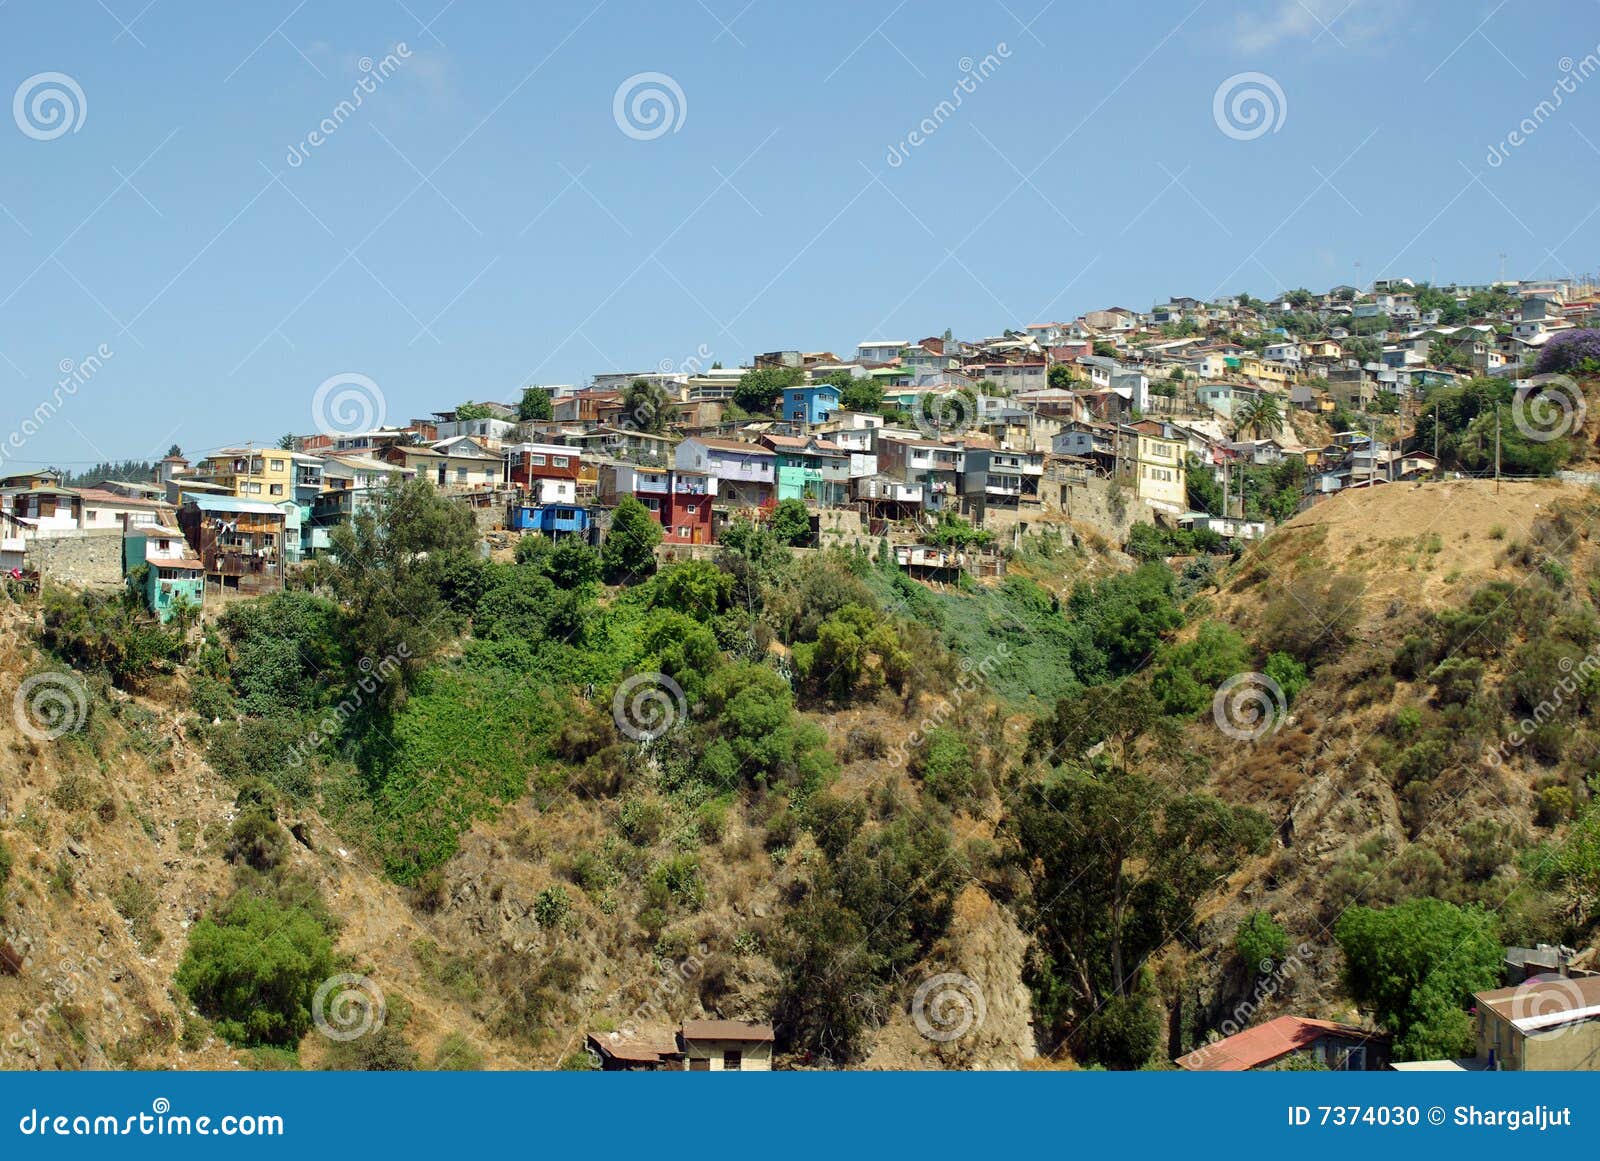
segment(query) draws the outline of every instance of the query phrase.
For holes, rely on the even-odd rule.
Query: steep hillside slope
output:
[[[1227,798],[1257,806],[1278,825],[1278,842],[1211,907],[1200,937],[1206,954],[1187,957],[1196,1005],[1213,1024],[1250,997],[1251,977],[1228,951],[1240,923],[1258,910],[1274,917],[1306,953],[1262,1007],[1356,1018],[1341,992],[1333,926],[1352,905],[1382,906],[1421,894],[1483,905],[1498,917],[1506,943],[1593,939],[1593,907],[1551,875],[1569,820],[1590,800],[1600,749],[1593,725],[1600,626],[1599,498],[1590,490],[1553,483],[1450,482],[1351,491],[1302,515],[1245,554],[1197,612],[1238,632],[1261,656],[1283,649],[1309,667],[1309,684],[1295,692],[1252,673],[1268,717],[1228,723],[1207,713],[1188,735],[1210,762],[1212,784]]]

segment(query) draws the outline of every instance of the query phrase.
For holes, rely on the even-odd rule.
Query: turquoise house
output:
[[[151,610],[164,623],[169,622],[180,604],[188,603],[201,608],[204,597],[204,569],[202,561],[194,555],[180,531],[155,525],[129,526],[123,538],[123,575],[130,585],[135,584],[144,568],[138,590]]]

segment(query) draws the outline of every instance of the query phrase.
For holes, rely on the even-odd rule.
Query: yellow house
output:
[[[1573,978],[1546,976],[1532,979],[1520,985],[1474,995],[1477,1012],[1476,1047],[1479,1060],[1493,1061],[1493,1068],[1511,1071],[1600,1071],[1600,977]]]
[[[1135,494],[1140,500],[1176,513],[1187,510],[1186,469],[1187,440],[1168,435],[1164,426],[1152,420],[1123,428],[1121,460],[1124,482],[1132,484]]]
[[[292,453],[279,449],[247,449],[222,449],[202,459],[190,478],[212,483],[224,488],[235,497],[257,499],[272,503],[294,498]]]

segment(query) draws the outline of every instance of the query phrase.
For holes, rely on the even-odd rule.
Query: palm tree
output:
[[[1248,430],[1259,438],[1264,432],[1271,436],[1278,434],[1283,428],[1283,416],[1277,398],[1264,393],[1255,397],[1240,410],[1235,425],[1235,434]]]

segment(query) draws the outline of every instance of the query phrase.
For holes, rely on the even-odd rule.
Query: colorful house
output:
[[[801,385],[785,389],[783,396],[782,417],[789,422],[812,425],[824,423],[840,408],[840,390],[831,383]]]
[[[221,589],[257,592],[281,588],[283,576],[283,547],[285,532],[285,513],[273,503],[229,497],[185,494],[177,518],[185,538],[203,564],[205,580]]]
[[[523,502],[512,506],[510,525],[513,530],[524,532],[539,532],[552,537],[573,534],[587,538],[593,523],[589,508],[572,503],[537,503]]]
[[[182,533],[170,527],[146,524],[128,527],[123,539],[123,574],[131,586],[136,583],[147,605],[163,623],[169,621],[180,606],[186,603],[198,608],[204,604],[204,564],[192,552]]]
[[[224,449],[203,458],[193,474],[193,478],[220,486],[233,496],[276,503],[293,495],[294,483],[293,454],[287,450],[247,448]]]
[[[776,454],[777,500],[798,499],[831,507],[841,505],[847,501],[850,475],[850,455],[848,450],[832,442],[809,437],[765,435],[760,442]]]
[[[776,506],[776,454],[768,448],[732,440],[697,436],[681,440],[675,451],[675,466],[682,471],[702,473],[716,481],[716,499],[729,506],[764,509]]]
[[[620,462],[601,465],[598,496],[603,504],[613,505],[624,495],[634,495],[662,527],[664,544],[708,544],[714,541],[712,505],[718,489],[718,480],[704,471],[673,468],[655,468]]]

